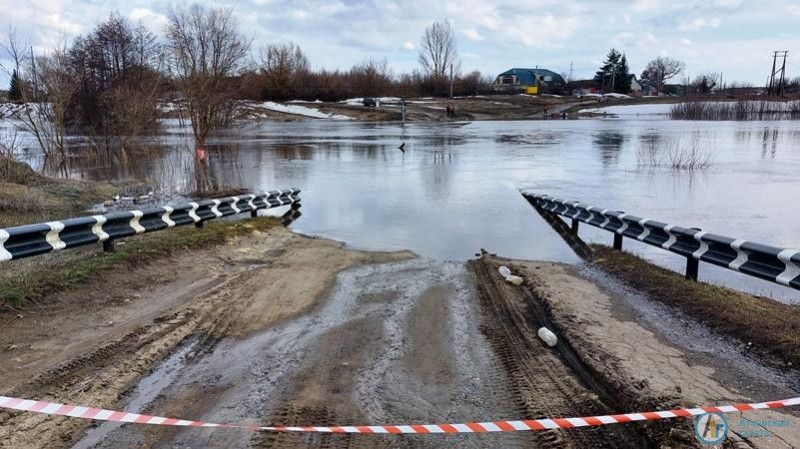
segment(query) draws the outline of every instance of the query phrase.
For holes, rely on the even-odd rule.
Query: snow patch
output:
[[[654,115],[669,115],[673,104],[643,104],[641,105],[623,105],[586,109],[580,111],[580,113],[609,114],[619,116]]]
[[[313,118],[322,119],[345,120],[350,120],[353,118],[342,115],[329,114],[312,108],[294,105],[286,105],[267,101],[269,102],[257,103],[253,104],[253,106],[272,111],[289,114]]]
[[[615,93],[609,93],[602,95],[605,97],[615,98],[628,99],[632,98],[631,96],[623,94]]]
[[[381,104],[399,104],[402,99],[398,97],[373,97],[380,101]],[[363,104],[364,98],[360,97],[361,98],[353,98],[341,101],[340,103],[351,105],[359,105]]]

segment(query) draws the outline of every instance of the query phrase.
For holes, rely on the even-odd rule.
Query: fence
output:
[[[614,233],[614,248],[621,250],[623,237],[635,239],[644,243],[662,248],[687,258],[686,276],[697,281],[699,262],[702,261],[800,290],[800,250],[785,249],[709,233],[696,228],[688,228],[633,216],[620,211],[612,211],[582,204],[577,201],[568,201],[530,192],[521,193],[540,213],[551,213],[572,219],[571,227],[573,233],[577,234],[579,221]]]
[[[289,189],[256,194],[252,194],[200,201],[174,206],[167,206],[98,215],[22,226],[5,229],[0,229],[0,262],[34,256],[58,250],[100,243],[106,251],[112,250],[114,240],[138,234],[163,230],[177,226],[193,224],[198,227],[202,227],[204,222],[226,216],[249,212],[255,217],[259,209],[267,209],[300,203],[299,189]]]

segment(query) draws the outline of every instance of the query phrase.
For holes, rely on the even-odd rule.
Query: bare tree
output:
[[[429,77],[440,90],[443,84],[448,78],[451,67],[455,75],[460,71],[460,62],[454,32],[448,20],[442,22],[436,21],[430,26],[426,28],[421,41],[420,48],[419,61],[428,77]]]
[[[62,36],[46,54],[35,56],[17,37],[16,30],[10,27],[6,40],[0,47],[13,65],[13,69],[18,75],[24,86],[20,93],[24,104],[17,116],[25,129],[33,135],[41,147],[47,163],[56,167],[65,175],[67,161],[66,140],[68,121],[68,109],[76,94],[79,83],[69,63],[66,37]],[[3,71],[9,72],[9,68],[0,66]]]
[[[714,72],[707,72],[709,73],[704,73],[696,77],[694,81],[692,81],[691,86],[695,93],[702,94],[708,94],[717,86],[720,75]]]
[[[210,132],[230,121],[234,110],[232,106],[236,101],[235,88],[231,79],[244,66],[251,42],[237,31],[237,23],[231,8],[216,8],[208,9],[196,4],[187,9],[179,6],[172,10],[169,18],[170,22],[167,28],[167,38],[169,54],[169,68],[177,87],[186,99],[185,104],[191,123],[194,136],[198,147],[203,147]]]
[[[260,50],[260,70],[266,78],[268,97],[284,99],[298,95],[297,89],[310,72],[310,62],[300,47],[292,42],[278,44],[270,44]]]
[[[659,57],[650,61],[639,78],[649,81],[655,87],[658,92],[662,92],[666,81],[682,73],[685,67],[684,63],[675,59],[667,57]]]
[[[493,79],[489,75],[484,75],[478,70],[474,70],[459,78],[459,95],[477,95],[480,91],[493,83]]]
[[[124,18],[112,13],[105,21],[98,24],[94,31],[88,35],[76,39],[70,51],[71,64],[81,79],[80,92],[71,112],[74,119],[82,124],[91,126],[96,133],[101,133],[107,144],[118,141],[122,156],[127,158],[127,148],[130,140],[147,126],[155,123],[159,88],[161,84],[162,48],[155,36],[142,24],[134,25]]]
[[[350,82],[354,92],[358,95],[365,96],[376,96],[385,94],[387,89],[391,86],[393,80],[392,73],[385,58],[378,60],[371,58],[352,67],[349,73]]]
[[[28,56],[27,45],[24,45],[18,40],[16,28],[9,24],[7,34],[6,40],[0,43],[0,50],[6,55],[7,59],[11,61],[11,66],[9,67],[0,63],[0,70],[10,76],[14,70],[21,76],[21,73],[23,62],[27,60]]]
[[[68,129],[68,109],[79,89],[79,79],[72,70],[69,61],[66,38],[62,37],[58,43],[51,49],[49,54],[38,57],[30,57],[30,68],[25,69],[29,76],[33,94],[33,103],[26,100],[26,106],[22,121],[28,129],[37,139],[46,156],[65,174],[67,161],[66,142],[66,137]]]

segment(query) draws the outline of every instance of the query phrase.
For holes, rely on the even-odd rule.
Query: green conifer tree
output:
[[[22,83],[17,72],[15,68],[12,73],[8,95],[8,100],[15,102],[20,102],[23,100]]]

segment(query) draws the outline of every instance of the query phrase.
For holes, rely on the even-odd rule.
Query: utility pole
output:
[[[773,51],[773,63],[768,88],[768,95],[784,95],[785,74],[786,58],[787,60],[788,51]],[[782,53],[783,61],[780,69],[777,69],[777,61],[780,53]],[[780,76],[776,82],[776,76],[780,71]]]
[[[573,63],[571,60],[568,75],[569,79],[568,82],[574,81],[573,80],[574,75],[573,68]]]
[[[768,88],[768,95],[772,95],[773,94],[774,84],[774,78],[776,65],[777,55],[778,51],[774,51],[773,54],[773,62]]]
[[[615,91],[615,79],[617,68],[616,64],[612,66],[612,72],[611,89],[611,93],[614,93]]]

